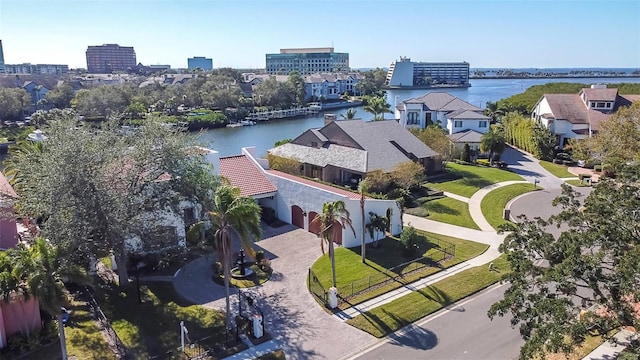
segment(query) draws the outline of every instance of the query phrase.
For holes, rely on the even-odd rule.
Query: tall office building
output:
[[[87,66],[87,71],[90,73],[101,73],[126,72],[127,70],[136,66],[136,55],[133,47],[128,47],[120,46],[117,44],[105,44],[100,46],[89,46],[86,52]]]
[[[469,63],[465,62],[411,62],[411,58],[401,56],[399,61],[394,61],[390,66],[387,75],[385,85],[393,87],[425,87],[449,85],[453,86],[464,87],[470,86],[469,79]]]
[[[347,72],[350,70],[349,65],[349,53],[335,53],[333,47],[326,48],[304,48],[282,49],[276,54],[266,54],[266,72],[269,74],[281,74],[285,75],[292,71],[296,71],[304,75],[316,73],[337,72]]]
[[[2,44],[2,40],[0,40],[0,74],[6,73],[5,72],[5,68],[3,52]]]
[[[202,70],[208,71],[213,69],[212,60],[211,58],[201,57],[191,57],[193,58],[188,58],[188,69],[194,69],[199,68]]]

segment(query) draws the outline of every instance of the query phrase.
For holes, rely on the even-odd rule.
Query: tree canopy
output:
[[[6,88],[0,87],[0,120],[18,120],[30,108],[32,99],[29,94],[24,89],[14,88]]]
[[[563,351],[568,352],[590,335],[604,335],[622,326],[640,327],[640,317],[637,309],[640,302],[640,198],[640,189],[636,168],[632,178],[602,179],[582,203],[575,192],[565,185],[562,195],[553,202],[563,208],[559,214],[547,220],[521,218],[520,223],[507,229],[514,230],[506,238],[500,249],[505,252],[512,270],[504,279],[510,284],[503,299],[493,305],[488,313],[491,317],[511,313],[513,317],[512,324],[518,326],[525,343],[519,356],[524,359],[536,358],[541,353]],[[566,229],[556,238],[545,230],[550,226],[562,226]]]
[[[168,246],[161,236],[156,236],[159,226],[164,226],[167,213],[183,214],[178,207],[181,201],[201,202],[216,183],[210,167],[205,164],[203,157],[194,155],[191,146],[197,144],[191,136],[153,122],[129,135],[123,134],[113,121],[104,122],[99,129],[77,122],[75,115],[61,113],[61,117],[50,122],[44,129],[48,138],[42,144],[42,148],[28,150],[25,156],[11,158],[11,165],[21,183],[15,188],[19,196],[18,209],[25,215],[40,219],[44,236],[75,260],[82,262],[92,255],[104,256],[111,250],[116,255],[121,283],[128,281],[126,270],[126,254],[130,249],[127,245],[129,239],[138,239],[143,249],[150,250]],[[163,236],[177,245],[177,233],[172,237],[168,228]]]

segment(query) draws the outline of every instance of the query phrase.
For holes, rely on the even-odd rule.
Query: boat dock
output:
[[[316,114],[322,110],[322,105],[319,103],[310,103],[305,107],[296,107],[288,109],[280,110],[276,110],[256,112],[250,113],[244,120],[251,121],[266,121],[274,119],[281,119],[293,117],[298,117]]]

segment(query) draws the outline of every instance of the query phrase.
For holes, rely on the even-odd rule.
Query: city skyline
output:
[[[214,1],[190,0],[181,2],[138,0],[125,2],[117,0],[70,1],[35,0],[27,3],[16,0],[1,0],[0,5],[0,38],[3,42],[5,64],[34,63],[67,64],[72,68],[86,68],[85,52],[88,46],[114,43],[135,48],[138,61],[146,65],[169,64],[175,68],[187,68],[187,58],[197,56],[213,58],[213,67],[265,68],[265,53],[278,53],[281,48],[334,46],[336,52],[349,52],[351,68],[387,67],[401,56],[408,56],[414,61],[465,61],[475,68],[640,68],[640,2],[633,0],[603,1],[393,1],[354,0],[338,2],[272,1]]]

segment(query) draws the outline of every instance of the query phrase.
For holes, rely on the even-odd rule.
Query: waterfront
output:
[[[273,147],[275,142],[284,139],[296,137],[306,130],[323,126],[323,113],[303,118],[278,120],[258,123],[258,125],[233,128],[212,129],[202,133],[200,139],[205,145],[218,151],[222,157],[240,154],[242,147],[256,146],[256,155],[261,156],[266,154],[267,150]],[[468,88],[413,90],[387,90],[387,100],[393,108],[395,103],[430,92],[447,92],[483,109],[487,101],[496,101],[525,91],[528,87],[552,82],[595,83],[640,83],[640,78],[577,78],[575,79],[478,79],[470,81],[472,86]],[[371,114],[364,111],[363,106],[353,107],[357,112],[355,117],[367,120],[373,118]],[[341,119],[340,115],[345,114],[348,108],[330,111]],[[387,118],[392,118],[393,114],[387,114]]]

